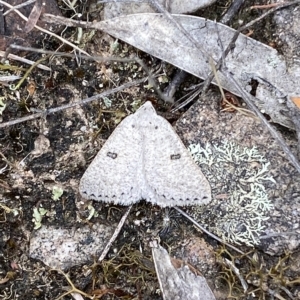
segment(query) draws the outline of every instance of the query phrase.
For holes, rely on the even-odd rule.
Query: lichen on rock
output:
[[[205,221],[211,231],[221,237],[226,241],[240,245],[244,244],[249,246],[253,246],[259,243],[259,237],[265,228],[264,223],[268,218],[268,211],[273,210],[273,205],[268,197],[268,192],[276,182],[269,173],[269,168],[270,164],[264,156],[260,153],[256,147],[249,148],[240,146],[232,142],[224,141],[220,143],[218,142],[208,143],[202,146],[199,144],[190,144],[189,149],[194,159],[198,163],[211,185],[212,191],[212,201],[209,205],[205,207],[205,215],[201,208],[193,207],[192,214],[196,219],[201,217],[201,222]]]

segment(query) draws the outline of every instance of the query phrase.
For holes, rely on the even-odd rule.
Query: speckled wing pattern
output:
[[[143,199],[157,205],[164,207],[194,205],[202,205],[211,201],[211,190],[208,182],[198,166],[194,162],[191,156],[170,124],[163,118],[157,115],[151,103],[147,101],[136,113],[124,119],[109,138],[86,171],[81,180],[79,190],[83,197],[91,199],[125,205],[129,205]]]
[[[140,188],[142,181],[140,176],[142,163],[142,137],[140,131],[134,126],[135,115],[131,115],[124,119],[114,131],[98,153],[82,177],[80,182],[79,191],[84,198],[107,202],[112,202],[117,204],[128,205],[137,202],[141,199],[141,190]]]
[[[148,120],[149,125],[142,129],[144,140],[144,168],[146,181],[151,189],[152,193],[148,197],[149,201],[160,206],[178,206],[207,204],[211,199],[211,192],[210,185],[198,166],[195,163],[192,157],[171,125],[162,117],[156,115],[153,126]],[[151,144],[151,147],[146,146]]]

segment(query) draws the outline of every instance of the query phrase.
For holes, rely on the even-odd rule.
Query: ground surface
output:
[[[57,299],[71,287],[62,273],[51,269],[38,260],[29,257],[29,245],[30,237],[39,225],[67,228],[98,224],[114,227],[127,208],[91,202],[97,214],[89,220],[90,208],[87,203],[82,203],[78,191],[78,183],[88,165],[119,122],[127,115],[133,112],[146,100],[152,100],[159,112],[167,112],[168,108],[145,83],[86,105],[65,110],[5,128],[0,131],[0,299]],[[149,240],[160,235],[162,245],[181,261],[186,261],[202,272],[218,299],[225,299],[230,291],[228,286],[233,287],[231,293],[239,299],[269,299],[270,290],[281,293],[278,286],[287,286],[294,298],[299,297],[299,280],[293,284],[286,285],[287,280],[297,280],[299,265],[299,253],[283,254],[279,257],[271,257],[249,247],[244,248],[244,252],[251,251],[252,262],[242,257],[233,255],[210,238],[198,232],[185,220],[174,211],[166,211],[142,201],[133,207],[130,215],[107,257],[101,264],[93,263],[92,257],[85,266],[79,265],[71,268],[67,273],[75,286],[86,293],[85,299],[95,291],[105,299],[162,299],[149,247]],[[42,63],[52,68],[52,73],[35,69],[16,92],[2,85],[1,93],[6,105],[0,120],[4,122],[30,115],[35,112],[71,103],[146,76],[137,63],[96,63],[92,61],[57,56]],[[79,46],[92,55],[127,57],[133,54],[138,55],[154,71],[160,68],[161,62],[100,32],[85,32]],[[249,276],[253,291],[257,290],[254,298],[244,296],[239,279],[221,262],[224,257],[231,259]],[[21,39],[32,47],[56,50],[61,42],[35,31],[27,41],[23,35]],[[259,38],[261,42],[272,43],[271,21],[269,18],[259,24],[266,34],[261,35],[259,28],[254,28],[253,38]],[[84,7],[76,8],[91,20],[100,18],[101,7],[89,0]],[[174,71],[173,67],[162,64],[161,81],[170,80]],[[72,17],[73,11],[67,9],[62,1],[57,1],[59,13],[68,17]],[[68,28],[64,33],[65,38],[74,42],[78,36],[75,30]],[[190,75],[176,97],[184,93],[183,88],[200,81]],[[36,62],[42,56],[29,52],[19,54]],[[222,13],[226,2],[216,5],[211,11]],[[254,11],[246,15],[247,19],[255,18],[258,13]],[[25,68],[29,67],[12,60],[10,64]],[[59,188],[64,192],[55,200],[55,192]],[[177,119],[176,115],[165,115],[172,122]],[[65,46],[58,51],[68,52],[72,49]],[[85,276],[87,268],[93,269],[92,274]],[[63,299],[74,299],[69,294]],[[288,135],[293,133],[280,129]],[[168,84],[161,83],[162,89]],[[30,94],[33,85],[35,92]]]

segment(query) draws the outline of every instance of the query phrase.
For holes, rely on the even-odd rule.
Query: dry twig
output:
[[[105,257],[109,251],[114,241],[115,241],[119,234],[131,210],[132,206],[131,204],[127,209],[125,213],[122,217],[112,236],[105,247],[100,256],[98,259],[98,263],[100,263]],[[90,275],[92,271],[90,268],[86,273],[86,276]]]
[[[74,49],[75,49],[79,52],[89,56],[89,54],[74,44],[59,36],[52,32],[42,28],[37,25],[34,26],[34,27],[39,30],[56,38],[62,42],[70,46]],[[6,1],[0,0],[0,4],[2,4],[7,7],[14,10],[21,18],[27,22],[28,22],[28,18],[25,16],[18,10],[13,6],[7,3]]]
[[[123,90],[132,86],[137,85],[148,79],[144,78],[139,80],[132,82],[127,83],[119,87],[106,91],[102,93],[76,102],[63,105],[59,107],[48,109],[45,111],[40,112],[33,114],[32,115],[20,118],[0,124],[0,129],[27,121],[28,121],[43,117],[50,114],[80,105],[84,105],[92,101],[98,100],[111,94],[122,91]]]
[[[199,228],[208,235],[214,239],[222,244],[223,244],[229,247],[239,253],[243,255],[246,255],[242,251],[228,243],[224,241],[215,235],[210,232],[197,222],[187,214],[179,208],[178,207],[174,207],[174,209],[175,209],[181,214],[194,224],[195,226]]]

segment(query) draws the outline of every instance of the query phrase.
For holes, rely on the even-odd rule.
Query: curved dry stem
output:
[[[87,294],[84,292],[76,288],[73,283],[68,276],[68,275],[61,270],[59,269],[52,269],[50,270],[56,271],[64,276],[65,278],[68,282],[72,289],[66,292],[62,295],[55,299],[55,300],[59,300],[68,295],[72,293],[77,293],[82,295],[90,299],[94,299],[91,295]]]

